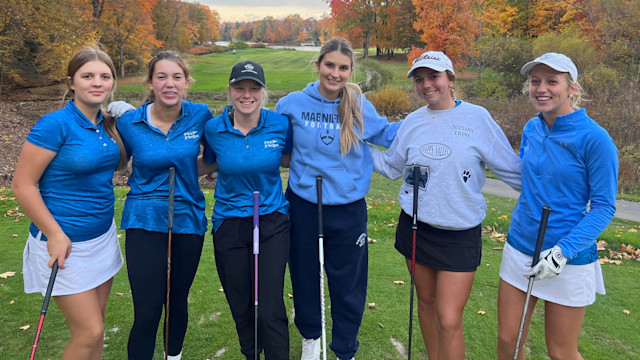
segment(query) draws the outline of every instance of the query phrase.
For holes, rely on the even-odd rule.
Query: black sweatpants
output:
[[[276,212],[259,217],[258,291],[258,354],[264,349],[266,360],[289,360],[289,343],[288,322],[283,298],[284,274],[289,254],[290,224],[288,217],[281,213]],[[213,235],[214,250],[217,270],[236,325],[242,354],[248,359],[255,359],[254,338],[254,283],[253,226],[253,217],[226,219]]]
[[[126,255],[128,276],[132,293],[134,308],[134,322],[129,336],[128,347],[128,359],[145,360],[152,359],[154,351],[158,326],[166,300],[168,234],[137,229],[126,229]],[[188,321],[188,309],[187,298],[197,270],[203,246],[204,236],[189,234],[174,234],[172,236],[171,259],[171,270],[168,355],[176,355],[181,352]]]

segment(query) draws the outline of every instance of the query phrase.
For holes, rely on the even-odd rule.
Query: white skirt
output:
[[[65,269],[59,269],[53,286],[52,296],[56,296],[76,294],[93,289],[109,280],[119,271],[123,264],[123,258],[118,240],[115,222],[113,222],[109,230],[101,236],[90,240],[79,242],[73,242],[70,255],[65,261]],[[40,240],[42,234],[40,231],[35,238],[30,234],[27,240],[23,254],[23,267],[24,289],[25,293],[31,293],[40,292],[44,297],[51,272],[47,264],[50,258],[47,248],[47,242]]]
[[[601,265],[598,261],[583,265],[566,265],[557,278],[537,280],[533,284],[532,295],[543,300],[571,307],[582,307],[593,304],[596,298],[596,293],[605,294]],[[522,275],[531,268],[526,265],[532,261],[532,257],[522,253],[506,243],[504,247],[500,271],[500,278],[510,284],[524,292],[527,291],[529,279]]]

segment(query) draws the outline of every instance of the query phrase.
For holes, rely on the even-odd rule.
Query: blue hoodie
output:
[[[371,154],[364,141],[389,148],[399,128],[400,123],[389,123],[387,119],[379,115],[371,103],[362,94],[363,134],[358,134],[361,141],[343,156],[340,150],[340,122],[338,112],[339,97],[333,101],[326,98],[318,91],[319,81],[308,84],[304,90],[291,93],[277,103],[275,111],[288,117],[292,127],[293,145],[288,186],[295,194],[312,203],[317,203],[316,176],[323,176],[323,205],[342,205],[351,203],[364,198],[369,189],[373,163]]]

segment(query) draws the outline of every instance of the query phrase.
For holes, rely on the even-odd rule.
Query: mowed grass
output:
[[[191,76],[196,81],[189,87],[189,92],[226,92],[229,76],[232,68],[237,62],[249,60],[259,63],[264,69],[267,86],[269,90],[279,92],[283,91],[287,92],[301,90],[310,82],[317,80],[317,71],[315,62],[319,53],[315,52],[259,48],[238,50],[236,56],[229,52],[218,53],[201,56],[187,56],[192,71]],[[394,82],[401,84],[411,84],[405,77],[409,67],[403,59],[407,59],[402,55],[398,55],[395,60],[382,60],[384,64],[394,75]],[[125,92],[143,93],[148,91],[143,78],[137,82],[126,81],[117,86],[117,92]],[[356,65],[356,73],[352,76],[351,81],[359,82],[364,80],[364,74]]]
[[[400,181],[392,181],[373,174],[371,190],[366,197],[369,209],[369,236],[372,241],[369,245],[369,278],[367,304],[359,338],[361,345],[355,358],[368,360],[405,359],[401,350],[407,346],[409,311],[410,278],[403,259],[394,248],[395,227],[400,209],[397,200]],[[640,262],[625,259],[621,265],[603,264],[607,296],[598,296],[595,304],[587,308],[579,347],[585,359],[636,359],[640,357],[640,305],[637,300],[640,294],[637,282],[640,277]],[[15,272],[14,276],[0,279],[0,300],[3,325],[0,329],[0,359],[25,359],[30,353],[42,304],[42,296],[38,294],[24,294],[21,272],[23,250],[29,223],[28,218],[11,216],[21,211],[8,189],[0,189],[1,228],[0,234],[3,250],[0,254],[0,273]],[[487,217],[483,225],[483,256],[469,301],[464,312],[467,359],[488,360],[496,358],[498,273],[504,244],[494,240],[491,234],[507,232],[515,200],[486,195],[488,203]],[[183,350],[186,359],[242,359],[233,321],[216,272],[210,235],[207,235],[201,261],[189,298],[189,326]],[[129,330],[133,319],[133,308],[125,266],[116,276],[107,311],[104,359],[124,359]],[[69,337],[66,321],[53,301],[49,308],[38,350],[37,359],[58,359]],[[601,237],[614,251],[622,243],[640,246],[638,234],[640,224],[616,219]],[[549,359],[545,354],[543,306],[538,303],[526,345],[527,359]],[[301,338],[294,325],[290,281],[286,275],[284,296],[290,321],[291,359],[300,359]],[[413,354],[414,359],[427,359],[416,315],[414,319]],[[117,188],[116,220],[118,224],[127,189]],[[208,216],[213,205],[213,191],[205,191]],[[162,359],[162,340],[158,332],[155,359]],[[120,231],[122,249],[124,253],[124,232]],[[327,330],[330,337],[331,321],[328,316]],[[402,286],[393,281],[405,281]],[[608,250],[600,253],[608,256]]]

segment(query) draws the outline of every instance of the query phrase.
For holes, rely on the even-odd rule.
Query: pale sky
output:
[[[321,0],[232,0],[188,0],[209,6],[218,11],[222,21],[249,21],[258,20],[268,16],[279,18],[292,14],[298,14],[303,18],[315,17],[316,19],[320,19],[323,13],[329,13],[329,6]]]

